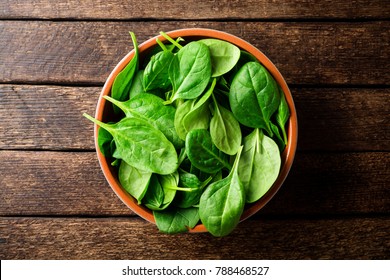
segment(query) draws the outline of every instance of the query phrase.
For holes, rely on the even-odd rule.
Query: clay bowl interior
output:
[[[187,42],[207,38],[213,38],[227,41],[250,53],[256,57],[263,66],[267,68],[281,87],[284,94],[290,110],[290,118],[287,124],[287,129],[288,143],[281,156],[282,160],[280,173],[276,181],[266,194],[257,202],[247,205],[240,220],[243,221],[257,212],[267,204],[280,188],[287,176],[292,165],[297,145],[297,136],[298,132],[296,111],[291,93],[284,79],[276,67],[261,51],[242,39],[230,34],[215,30],[194,28],[192,29],[183,29],[167,32],[168,35],[174,39],[181,37]],[[145,207],[138,204],[136,200],[123,189],[118,181],[116,169],[112,167],[109,161],[100,153],[97,141],[98,126],[95,124],[94,131],[95,145],[99,162],[106,179],[113,190],[116,194],[123,202],[127,206],[135,213],[151,223],[155,223],[152,211]],[[131,51],[121,60],[111,73],[106,81],[99,98],[96,110],[95,118],[104,122],[111,121],[118,121],[113,118],[112,105],[102,97],[105,95],[110,95],[113,82],[118,73],[127,65],[134,55],[134,51]],[[156,36],[139,45],[140,65],[142,65],[142,60],[153,48],[157,46],[156,38],[158,38],[163,42],[167,41],[161,36]],[[207,232],[206,228],[202,224],[198,224],[195,228],[191,229],[190,232]]]

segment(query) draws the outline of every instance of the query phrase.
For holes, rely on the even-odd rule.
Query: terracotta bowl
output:
[[[194,28],[192,29],[183,29],[167,32],[168,35],[174,39],[181,37],[186,41],[197,40],[207,38],[213,38],[227,41],[250,53],[257,58],[262,65],[266,67],[276,80],[281,87],[288,103],[291,115],[287,127],[288,143],[282,154],[282,158],[281,169],[278,178],[270,189],[261,199],[254,203],[247,205],[241,217],[241,222],[257,212],[269,202],[279,189],[286,178],[292,165],[297,145],[297,135],[298,131],[296,111],[291,93],[283,77],[276,67],[262,52],[252,45],[242,39],[227,33],[215,30],[207,29]],[[115,193],[132,211],[151,223],[155,223],[152,211],[141,205],[121,187],[117,177],[117,171],[111,166],[109,161],[100,153],[97,142],[98,126],[95,124],[94,131],[95,143],[98,159],[103,172],[108,182]],[[131,51],[119,62],[109,76],[103,88],[98,101],[95,118],[105,122],[112,120],[112,107],[110,102],[106,101],[103,97],[105,95],[110,95],[113,82],[118,73],[127,65],[134,55],[134,51]],[[157,45],[156,38],[159,38],[162,42],[167,41],[161,36],[156,36],[139,45],[139,51],[141,62],[143,57]],[[191,229],[190,232],[208,232],[204,225],[198,224],[195,228]]]

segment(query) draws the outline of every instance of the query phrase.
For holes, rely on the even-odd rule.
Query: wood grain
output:
[[[215,1],[209,0],[195,1],[158,1],[154,0],[138,1],[105,0],[71,0],[53,5],[49,0],[3,0],[0,4],[0,18],[22,18],[67,19],[121,19],[125,20],[144,19],[154,19],[158,20],[167,19],[272,19],[354,19],[390,18],[390,11],[386,1],[380,0],[367,1],[363,0],[354,1],[352,5],[348,2],[339,0],[335,1],[317,1],[301,0],[283,1],[261,0],[249,0],[233,1],[225,0]]]
[[[377,89],[351,88],[352,89],[330,88],[292,88],[292,92],[297,111],[299,131],[298,139],[298,148],[302,150],[319,151],[390,151],[390,105],[390,88]]]
[[[101,172],[94,152],[85,152],[81,153],[71,152],[42,152],[0,151],[0,190],[0,215],[12,216],[19,215],[85,215],[92,216],[131,215],[130,211],[114,194]],[[304,216],[350,214],[390,214],[388,181],[390,181],[389,167],[390,152],[377,153],[298,153],[291,171],[286,181],[279,192],[259,214],[269,216]]]
[[[220,1],[208,0],[197,1],[73,0],[56,2],[45,0],[2,0],[0,7],[0,259],[390,259],[390,189],[390,86],[390,5],[384,0],[328,1],[298,0],[285,1],[265,0]],[[107,183],[100,169],[94,149],[92,124],[81,116],[83,111],[93,115],[102,85],[116,64],[133,48],[127,31],[134,31],[140,43],[154,36],[159,32],[192,27],[219,29],[243,38],[261,50],[273,61],[290,85],[297,109],[299,125],[299,146],[291,172],[279,192],[259,213],[240,224],[232,234],[224,238],[215,238],[207,234],[185,234],[172,236],[159,233],[156,226],[139,218],[119,200]]]
[[[75,150],[94,149],[93,136],[93,125],[82,116],[83,111],[93,115],[101,88],[97,87],[71,87],[49,86],[13,85],[0,85],[0,98],[1,102],[0,113],[0,149],[26,149]],[[299,150],[308,151],[390,151],[390,109],[388,105],[390,101],[390,89],[372,89],[312,88],[291,88],[297,110],[299,125]]]
[[[107,183],[99,166],[95,152],[81,153],[34,152],[20,152],[0,151],[1,164],[0,169],[0,186],[1,190],[0,199],[0,215],[99,215],[130,215],[130,211],[116,196]]]
[[[3,121],[0,124],[0,149],[47,149],[51,150],[74,149],[94,149],[93,126],[82,115],[83,112],[87,112],[93,116],[101,88],[91,87],[70,87],[48,86],[12,85],[0,85],[0,98],[1,102],[0,113],[0,117]]]
[[[201,234],[184,234],[171,236],[158,233],[156,227],[140,219],[132,218],[103,219],[51,218],[0,218],[0,237],[3,241],[0,245],[0,259],[7,259],[388,259],[390,252],[390,218],[365,218],[306,220],[273,220],[263,219],[246,221],[240,224],[231,235],[223,238],[215,238],[207,233]]]
[[[289,83],[293,84],[378,85],[390,85],[390,47],[390,21],[360,22],[237,22],[184,21],[144,22],[48,21],[0,21],[0,32],[2,36],[0,43],[0,83],[21,83],[102,84],[114,67],[126,53],[132,49],[128,33],[129,29],[135,32],[140,43],[156,35],[161,30],[169,31],[175,29],[193,27],[203,27],[216,29],[228,32],[243,38],[263,51],[276,65]]]

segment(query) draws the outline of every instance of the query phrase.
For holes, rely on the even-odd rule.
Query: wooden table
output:
[[[0,259],[388,259],[390,255],[390,70],[390,4],[386,0],[356,1],[312,1],[308,0],[172,1],[71,0],[67,1],[29,0],[2,0],[0,7]],[[264,52],[278,67],[290,86],[297,108],[299,124],[299,144],[294,165],[287,180],[273,200],[259,213],[243,223],[227,238],[215,238],[207,234],[184,234],[172,236],[159,233],[155,226],[134,215],[115,195],[105,180],[98,164],[93,141],[93,125],[81,116],[82,112],[93,114],[104,81],[121,58],[133,48],[127,31],[134,31],[140,43],[162,31],[188,27],[214,28],[234,34],[250,42]]]

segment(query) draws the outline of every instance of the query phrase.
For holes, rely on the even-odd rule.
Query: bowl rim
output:
[[[227,41],[250,53],[255,56],[260,63],[269,71],[280,86],[283,92],[290,110],[290,117],[288,123],[288,143],[281,155],[281,168],[278,177],[272,186],[262,198],[246,207],[240,219],[240,223],[253,215],[265,206],[279,190],[287,177],[293,163],[297,147],[298,133],[298,124],[296,110],[292,95],[287,84],[282,75],[277,68],[265,54],[248,42],[236,36],[223,31],[213,29],[201,28],[187,28],[165,32],[174,39],[181,37],[190,37],[213,38]],[[155,224],[155,220],[152,211],[143,206],[138,204],[136,200],[122,188],[117,178],[112,174],[110,165],[105,157],[100,151],[97,139],[99,126],[95,124],[94,129],[95,148],[100,166],[107,181],[112,189],[122,202],[136,214],[146,220]],[[99,120],[103,120],[103,112],[107,101],[102,96],[111,94],[111,88],[115,78],[122,69],[127,65],[134,55],[135,52],[133,48],[126,56],[122,58],[109,75],[101,91],[96,107],[95,118]],[[157,45],[156,40],[157,38],[163,42],[167,40],[161,35],[157,35],[138,45],[139,54]],[[208,232],[203,224],[198,224],[193,229],[189,229],[189,232]]]

